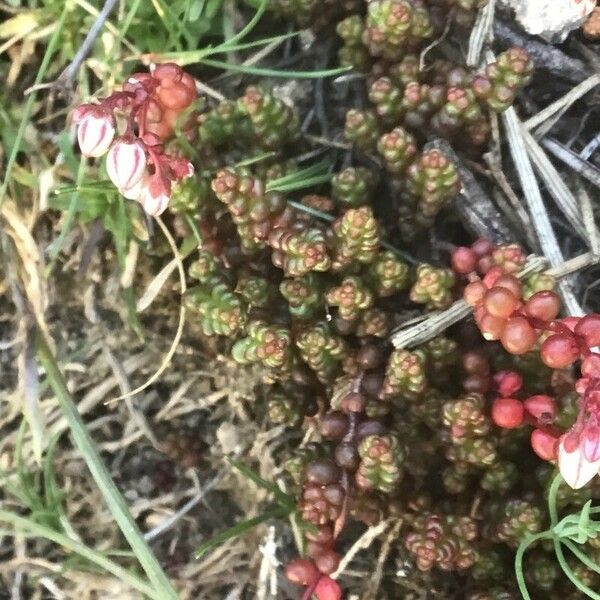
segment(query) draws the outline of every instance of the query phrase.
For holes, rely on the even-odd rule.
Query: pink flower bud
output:
[[[159,216],[166,209],[170,199],[170,189],[167,189],[162,179],[156,174],[147,178],[142,187],[138,200],[141,204],[145,212],[151,216]]]
[[[73,117],[74,122],[78,124],[78,141],[82,154],[87,157],[99,157],[106,153],[112,143],[115,133],[114,119],[110,112],[98,106],[89,104],[85,104],[80,106],[76,109]]]
[[[497,386],[500,395],[504,397],[512,396],[522,389],[523,382],[522,378],[517,372],[506,370],[502,370],[494,375],[494,380]]]
[[[544,394],[540,394],[536,395],[533,395],[527,398],[524,402],[525,410],[536,419],[546,422],[550,422],[554,419],[556,412],[556,406],[553,398]]]
[[[342,590],[337,582],[328,576],[322,576],[319,580],[315,589],[314,593],[318,600],[341,600],[342,596]]]
[[[590,461],[585,457],[581,444],[572,449],[565,446],[565,435],[563,435],[559,441],[558,461],[560,473],[568,485],[574,489],[579,489],[585,485],[597,474],[600,469],[600,459],[594,461]]]
[[[592,353],[583,360],[581,367],[581,372],[584,377],[591,378],[600,378],[600,354]]]
[[[106,167],[108,175],[111,180],[119,190],[125,190],[136,186],[142,178],[144,174],[146,166],[146,155],[144,146],[142,142],[132,137],[122,137],[117,139],[107,155],[107,160]]]
[[[557,457],[557,449],[558,439],[551,434],[540,429],[534,429],[531,434],[531,445],[534,452],[542,459],[548,461],[555,460]]]

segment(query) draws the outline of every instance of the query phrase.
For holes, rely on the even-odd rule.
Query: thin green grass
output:
[[[51,350],[43,336],[39,333],[37,341],[37,353],[56,398],[69,425],[75,443],[87,464],[117,523],[151,582],[154,591],[152,597],[168,600],[176,600],[178,596],[137,526],[124,499],[115,484],[101,458],[97,449],[78,412]]]
[[[202,49],[196,50],[167,52],[160,54],[160,58],[165,61],[172,61],[177,62],[180,66],[184,66],[196,63],[214,54],[222,54],[264,46],[273,43],[278,43],[297,36],[300,32],[289,32],[291,33],[281,34],[244,43],[222,45],[212,48],[210,47]],[[137,60],[139,57],[133,56],[125,60]]]
[[[273,191],[288,192],[303,189],[331,181],[331,176],[328,172],[329,164],[327,161],[321,161],[305,168],[295,171],[269,182],[266,187],[267,191]]]
[[[81,538],[72,525],[63,506],[64,493],[60,489],[56,480],[54,468],[54,458],[57,446],[62,433],[57,433],[49,442],[47,449],[43,467],[44,494],[45,504],[49,507],[56,513],[56,517],[66,535],[75,541],[81,542]]]
[[[273,519],[282,519],[290,515],[292,511],[278,506],[274,508],[267,510],[260,515],[241,522],[227,529],[213,537],[196,549],[195,554],[195,558],[200,558],[230,539],[237,537],[261,524]]]
[[[0,187],[0,208],[5,200],[11,176],[21,144],[23,140],[26,128],[30,120],[37,96],[37,91],[35,87],[41,84],[49,68],[52,57],[57,49],[61,34],[68,14],[70,10],[69,4],[66,2],[64,7],[57,22],[56,27],[50,39],[40,66],[35,79],[34,84],[34,88],[28,96],[20,123],[7,163],[3,181]]]
[[[227,62],[210,59],[201,59],[196,62],[204,65],[228,71],[265,77],[282,78],[307,79],[316,79],[341,75],[350,71],[353,67],[343,67],[314,71],[301,71],[282,69],[276,69],[257,67],[247,65],[227,63]]]
[[[248,158],[240,161],[235,164],[235,168],[250,166],[268,159],[275,157],[278,153],[271,151],[265,152],[259,155]]]
[[[29,519],[4,510],[0,510],[0,521],[12,528],[10,529],[0,529],[0,534],[7,536],[20,536],[44,538],[54,542],[98,566],[153,600],[163,600],[167,598],[177,598],[177,595],[169,596],[164,594],[164,590],[148,583],[130,571],[122,567],[99,552],[90,548],[84,544],[52,529]]]
[[[23,418],[17,437],[15,448],[15,470],[11,473],[0,473],[0,483],[5,492],[14,497],[20,505],[28,509],[30,515],[26,517],[0,509],[0,522],[13,529],[1,529],[0,534],[11,536],[39,537],[55,542],[67,550],[92,563],[104,571],[111,573],[121,581],[151,598],[162,598],[148,582],[108,558],[102,553],[86,546],[71,524],[63,506],[64,495],[57,483],[54,468],[54,457],[61,434],[55,435],[49,442],[43,464],[41,489],[38,474],[26,467],[23,457],[23,445],[28,422]],[[114,556],[131,556],[131,554],[120,551],[108,552]],[[71,559],[67,557],[62,567],[68,570]]]
[[[235,35],[231,38],[226,40],[221,46],[227,48],[227,51],[231,50],[232,46],[247,36],[259,22],[268,6],[269,0],[261,0],[261,1],[255,13],[250,21]]]
[[[238,461],[228,458],[228,462],[246,478],[273,495],[275,503],[258,516],[240,522],[214,536],[202,544],[195,552],[196,558],[200,558],[226,541],[237,537],[261,524],[273,519],[283,519],[295,513],[296,508],[294,499],[283,491],[274,483],[266,480],[253,470]]]

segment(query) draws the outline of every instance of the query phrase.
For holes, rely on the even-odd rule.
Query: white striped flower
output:
[[[122,137],[117,139],[108,152],[106,166],[107,172],[109,177],[116,187],[122,192],[134,188],[142,179],[146,169],[146,154],[144,144],[138,139],[131,137]]]
[[[135,185],[130,188],[122,189],[119,190],[122,195],[127,199],[132,200],[139,200],[143,189],[149,176],[150,175],[145,174]]]
[[[82,105],[74,112],[74,120],[78,125],[78,130],[77,134],[79,146],[83,155],[87,157],[99,157],[105,154],[108,150],[114,138],[115,132],[115,128],[113,116],[109,112],[98,106],[88,104]]]
[[[156,174],[145,179],[141,189],[140,194],[137,198],[146,213],[155,217],[163,213],[167,207],[170,200],[170,191],[165,186],[160,176]]]

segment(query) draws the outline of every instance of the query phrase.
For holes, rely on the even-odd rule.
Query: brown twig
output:
[[[394,525],[387,534],[383,542],[375,567],[374,571],[370,579],[368,587],[363,600],[376,600],[383,573],[383,568],[389,554],[392,544],[397,538],[404,521],[400,519]]]
[[[52,87],[60,89],[64,91],[70,90],[74,84],[76,76],[82,64],[89,54],[93,45],[118,0],[105,0],[105,3],[73,59],[69,64],[61,73],[52,85]]]

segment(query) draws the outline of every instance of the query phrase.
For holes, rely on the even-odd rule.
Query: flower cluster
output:
[[[73,118],[78,127],[78,141],[83,156],[96,158],[106,154],[106,170],[110,179],[124,197],[138,201],[149,215],[158,216],[165,210],[170,200],[172,187],[174,183],[192,176],[194,171],[192,164],[186,159],[167,154],[164,149],[164,143],[172,134],[179,119],[192,104],[196,97],[194,80],[177,65],[166,63],[151,68],[150,73],[137,73],[131,76],[121,90],[96,103],[82,104],[75,109]],[[125,122],[123,134],[117,135],[117,121],[121,116]],[[183,128],[191,131],[193,120],[183,124]]]
[[[478,240],[470,247],[459,247],[454,252],[451,260],[455,272],[468,278],[469,282],[464,288],[464,299],[473,307],[476,322],[486,340],[499,340],[506,351],[514,355],[526,354],[537,347],[542,362],[552,370],[569,369],[576,361],[581,360],[581,376],[574,386],[580,397],[578,415],[575,423],[564,434],[553,423],[557,411],[554,399],[548,395],[536,394],[521,400],[516,397],[522,386],[522,379],[517,373],[506,371],[497,373],[495,377],[499,394],[492,407],[492,416],[495,423],[503,428],[515,428],[526,422],[534,426],[531,436],[531,444],[537,455],[546,460],[557,459],[561,473],[570,486],[577,489],[589,482],[600,471],[600,354],[592,349],[600,345],[600,313],[578,317],[558,318],[561,306],[559,297],[553,290],[540,290],[524,298],[523,286],[517,275],[526,260],[521,249],[515,245],[496,247],[486,240]]]

